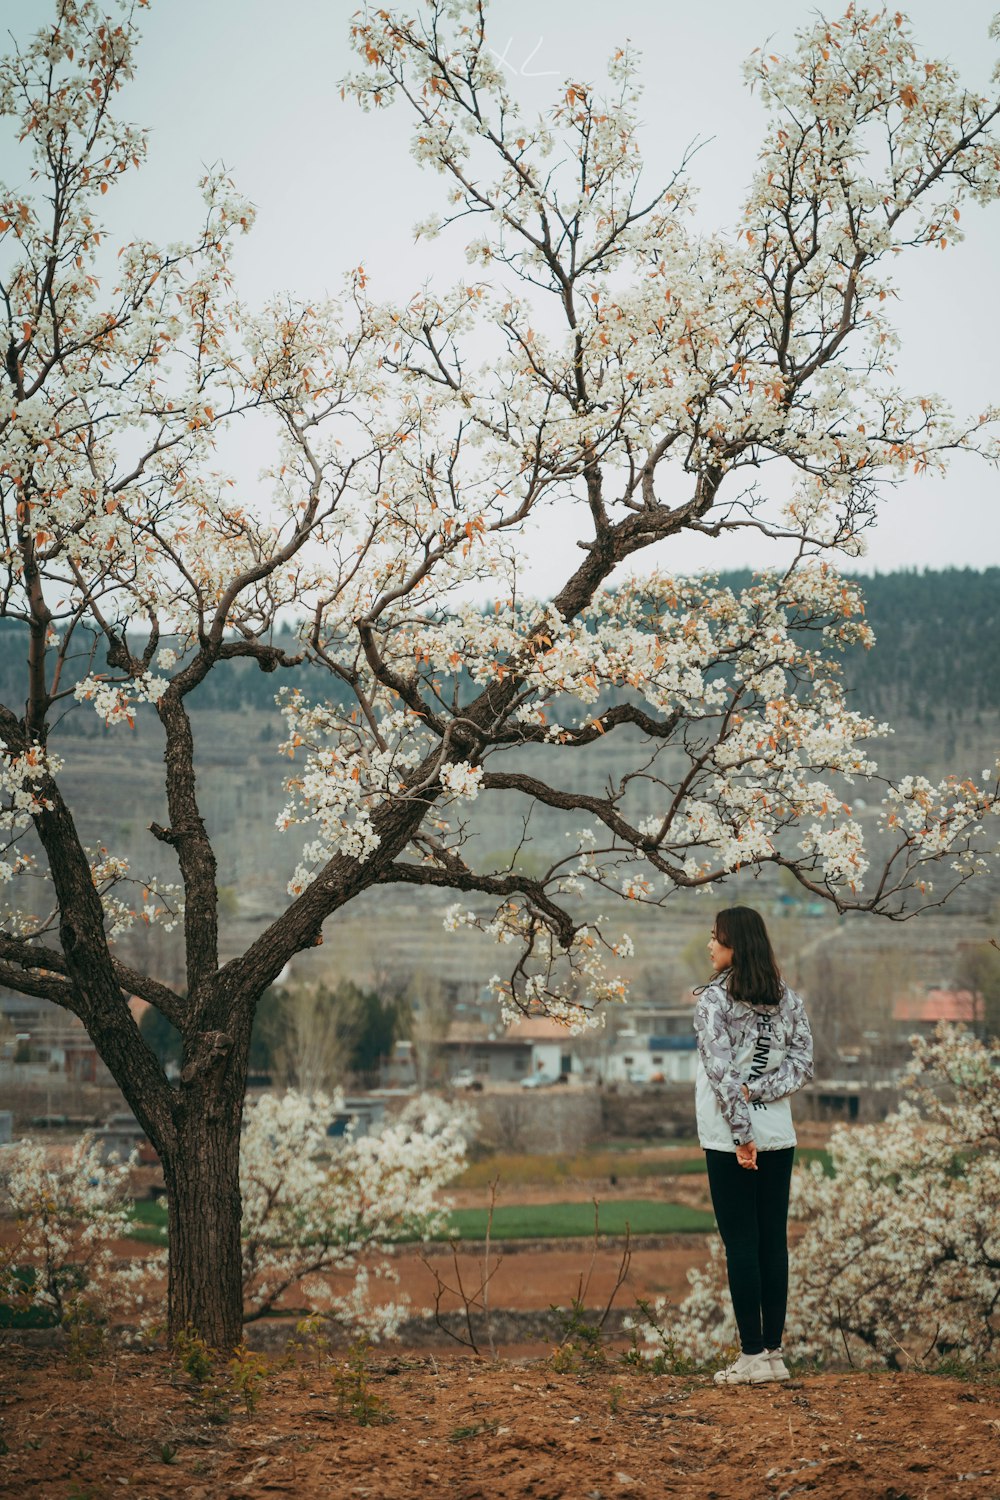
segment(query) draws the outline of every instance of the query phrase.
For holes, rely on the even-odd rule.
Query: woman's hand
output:
[[[737,1161],[741,1167],[751,1170],[757,1170],[757,1145],[752,1141],[746,1144],[737,1145],[736,1150]]]

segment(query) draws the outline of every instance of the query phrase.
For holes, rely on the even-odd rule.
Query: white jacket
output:
[[[694,1024],[698,1048],[696,1110],[699,1141],[702,1148],[734,1152],[737,1145],[754,1141],[760,1150],[782,1149],[797,1144],[788,1097],[813,1077],[813,1052],[811,1032],[801,999],[786,985],[776,1007],[756,1006],[730,998],[724,975],[704,988],[695,1007]]]

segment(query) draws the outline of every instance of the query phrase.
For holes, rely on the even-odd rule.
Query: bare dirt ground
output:
[[[614,1288],[621,1259],[621,1248],[600,1248],[596,1255],[584,1244],[570,1248],[528,1248],[498,1247],[490,1264],[496,1266],[489,1282],[490,1298],[494,1307],[521,1310],[543,1310],[555,1305],[567,1307],[580,1288],[581,1276],[587,1285],[586,1304],[589,1308],[603,1308]],[[615,1306],[629,1308],[637,1299],[665,1295],[675,1302],[687,1292],[686,1270],[692,1265],[703,1265],[707,1258],[707,1236],[678,1235],[663,1238],[657,1248],[633,1249],[625,1283],[616,1296]],[[397,1255],[392,1262],[401,1279],[394,1292],[404,1291],[415,1309],[431,1306],[435,1286],[431,1266],[449,1286],[456,1282],[452,1256],[436,1247],[426,1254],[426,1264],[414,1251]],[[478,1286],[483,1260],[475,1255],[460,1252],[458,1262],[464,1286]],[[441,1300],[444,1310],[460,1308],[459,1298],[446,1297]]]
[[[106,1500],[124,1493],[151,1500],[183,1495],[202,1500],[293,1494],[301,1500],[405,1500],[425,1494],[481,1500],[607,1500],[628,1494],[718,1500],[814,1495],[839,1500],[1000,1500],[1000,1374],[969,1382],[937,1375],[847,1372],[799,1375],[784,1385],[718,1389],[708,1374],[654,1377],[621,1364],[625,1336],[609,1331],[603,1367],[555,1369],[550,1325],[529,1316],[570,1302],[585,1279],[587,1308],[603,1308],[615,1285],[621,1261],[621,1242],[566,1242],[494,1245],[489,1298],[499,1317],[519,1313],[530,1322],[509,1321],[498,1361],[476,1360],[430,1329],[417,1347],[377,1350],[359,1371],[342,1347],[290,1363],[278,1353],[295,1317],[249,1326],[250,1344],[266,1349],[264,1383],[251,1418],[223,1368],[216,1402],[160,1354],[125,1352],[94,1359],[87,1379],[71,1368],[64,1343],[0,1340],[0,1494],[56,1500]],[[637,1244],[614,1306],[627,1312],[640,1297],[684,1295],[687,1269],[706,1260],[709,1235],[675,1235]],[[705,1207],[706,1181],[698,1176],[656,1180],[510,1186],[502,1202],[658,1196]],[[435,1273],[454,1284],[455,1266],[447,1246],[401,1247],[394,1260],[400,1283],[384,1286],[387,1298],[405,1292],[415,1314],[434,1302]],[[464,1284],[478,1287],[483,1248],[466,1246],[458,1259]],[[148,1245],[123,1240],[116,1249],[124,1257],[148,1255]],[[481,1189],[453,1193],[464,1206],[482,1206]],[[444,1296],[442,1311],[460,1309],[459,1298]]]
[[[700,1500],[812,1494],[834,1500],[880,1497],[884,1500],[987,1500],[1000,1495],[1000,1387],[916,1374],[825,1374],[754,1388],[717,1389],[707,1376],[656,1377],[614,1366],[593,1372],[557,1374],[546,1361],[483,1363],[461,1357],[373,1357],[365,1383],[372,1424],[362,1426],[358,1414],[359,1384],[340,1361],[270,1374],[252,1420],[235,1407],[227,1420],[213,1420],[191,1385],[160,1356],[124,1353],[83,1380],[72,1375],[62,1353],[8,1347],[3,1352],[3,1394],[0,1398],[0,1493],[51,1500],[105,1500],[124,1494],[151,1500],[177,1496],[206,1500],[277,1495],[394,1500],[429,1494],[473,1500],[529,1496],[539,1500],[607,1500],[620,1496],[674,1496]]]

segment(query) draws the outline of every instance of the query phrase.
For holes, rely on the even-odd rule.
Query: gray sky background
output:
[[[468,273],[462,252],[462,227],[430,245],[413,243],[411,225],[445,200],[443,179],[419,169],[409,156],[409,121],[403,107],[367,115],[339,98],[338,81],[354,65],[346,37],[357,0],[155,0],[144,17],[138,80],[118,109],[152,130],[148,165],[102,205],[113,234],[176,240],[195,230],[201,207],[196,183],[205,166],[221,159],[259,209],[256,230],[237,250],[240,290],[254,302],[286,288],[311,298],[338,289],[345,269],[363,261],[378,295],[405,297],[430,274],[443,285]],[[542,109],[566,76],[599,82],[607,56],[627,37],[643,55],[646,174],[650,188],[666,177],[694,137],[709,137],[692,170],[701,187],[700,219],[706,227],[733,227],[762,133],[764,112],[742,82],[740,63],[765,40],[782,51],[815,10],[792,0],[690,0],[492,0],[492,43],[526,104]],[[982,210],[963,209],[966,242],[944,252],[925,250],[899,258],[897,320],[905,345],[897,370],[911,390],[943,393],[961,413],[1000,402],[1000,299],[997,295],[1000,206]],[[888,499],[859,570],[1000,564],[996,473],[977,461],[960,459],[945,479],[910,480]],[[906,9],[921,47],[956,64],[965,83],[988,93],[997,49],[986,33],[997,0],[912,0]],[[668,564],[675,569],[774,562],[764,543],[744,539],[720,545],[696,539],[672,547]],[[560,583],[561,559],[580,554],[552,531],[538,534],[531,584],[543,594]],[[22,38],[49,16],[46,0],[0,0],[0,24]],[[22,176],[6,139],[0,147],[0,169],[8,179]]]

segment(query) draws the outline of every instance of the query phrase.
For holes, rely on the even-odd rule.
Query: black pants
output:
[[[750,1355],[780,1347],[786,1312],[788,1278],[787,1217],[794,1148],[758,1152],[756,1171],[739,1166],[734,1152],[706,1150],[709,1183],[716,1220],[725,1247],[729,1286],[743,1353]]]

